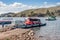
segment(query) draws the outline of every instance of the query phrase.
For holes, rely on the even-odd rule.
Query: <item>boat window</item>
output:
[[[30,21],[41,21],[38,19],[30,19]]]

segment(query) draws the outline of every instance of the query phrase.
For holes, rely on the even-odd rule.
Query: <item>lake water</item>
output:
[[[38,40],[60,40],[60,18],[59,17],[57,17],[57,20],[54,21],[47,21],[45,20],[46,18],[41,18],[41,20],[42,22],[46,22],[47,24],[46,26],[43,26],[38,28],[34,28],[37,29],[35,33],[36,33],[36,36],[38,38]],[[44,21],[43,21],[44,20]]]

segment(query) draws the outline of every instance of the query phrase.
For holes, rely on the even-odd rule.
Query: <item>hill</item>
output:
[[[29,9],[29,10],[25,10],[21,12],[18,12],[18,13],[7,13],[7,14],[4,14],[3,15],[1,14],[1,17],[27,17],[30,16],[30,17],[37,17],[38,16],[38,17],[44,17],[49,15],[47,15],[48,14],[48,12],[50,13],[53,13],[55,16],[60,16],[60,6],[56,6],[56,7],[50,7],[50,8],[38,8],[38,9]],[[47,12],[47,11],[49,11]]]

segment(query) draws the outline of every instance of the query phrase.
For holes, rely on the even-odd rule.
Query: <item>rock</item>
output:
[[[4,32],[3,35],[4,33],[5,37],[3,36],[2,40],[7,40],[5,39],[14,40],[35,40],[34,33],[34,31],[33,30],[29,30],[25,29],[26,30],[22,29],[15,29],[13,30]],[[9,28],[8,27],[8,29],[9,29]],[[0,34],[0,36],[1,36],[1,35]],[[9,36],[6,36],[7,35]]]
[[[34,34],[33,30],[32,32],[31,30],[28,34],[29,36],[33,36]]]

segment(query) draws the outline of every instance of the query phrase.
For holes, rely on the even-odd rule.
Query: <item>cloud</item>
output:
[[[56,4],[50,4],[47,2],[43,2],[43,4],[39,7],[42,8],[47,8],[57,6]]]
[[[46,5],[49,3],[47,2],[42,3],[45,5]]]
[[[0,7],[3,7],[7,5],[2,2],[0,2]]]
[[[58,5],[60,5],[60,2],[57,2],[59,3],[55,3]]]
[[[35,6],[31,6],[20,3],[14,2],[16,3],[10,4],[8,5],[2,2],[0,2],[0,13],[4,13],[11,12],[16,12],[23,11],[23,10],[35,8]]]
[[[1,13],[14,12],[19,12],[24,10],[31,9],[42,8],[46,8],[55,6],[60,5],[60,2],[59,2],[55,4],[48,4],[48,2],[44,2],[42,5],[38,6],[34,5],[36,6],[27,5],[22,3],[15,2],[12,4],[10,4],[8,5],[2,2],[0,2],[0,15]]]

